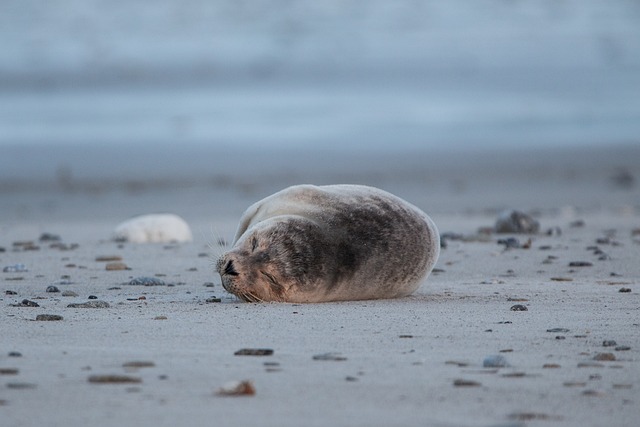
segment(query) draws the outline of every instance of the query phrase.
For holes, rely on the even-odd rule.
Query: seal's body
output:
[[[341,185],[321,186],[302,185],[287,188],[256,203],[247,209],[241,218],[232,249],[219,258],[217,265],[225,289],[246,301],[318,302],[391,298],[409,295],[416,290],[431,271],[437,260],[440,246],[437,228],[430,218],[418,208],[391,194],[375,188],[356,185]]]

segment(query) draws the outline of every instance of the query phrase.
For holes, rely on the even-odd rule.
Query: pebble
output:
[[[125,368],[132,368],[137,369],[142,368],[155,367],[155,363],[151,361],[133,361],[129,362],[125,362],[122,366]]]
[[[128,285],[135,286],[165,286],[166,284],[164,281],[158,278],[152,277],[142,276],[135,278],[128,282]]]
[[[213,297],[209,298],[208,298],[204,301],[207,303],[220,303],[222,301],[221,298]]]
[[[14,304],[11,306],[16,307],[39,307],[39,303],[38,305],[36,302],[25,299],[24,299],[18,304]]]
[[[339,353],[331,352],[328,353],[318,354],[313,356],[312,358],[313,360],[326,361],[345,361],[348,359]]]
[[[586,224],[584,220],[574,220],[576,221],[572,221],[569,225],[573,228],[577,228],[584,227]]]
[[[594,265],[590,262],[582,261],[574,261],[569,263],[569,267],[590,267]]]
[[[100,256],[97,256],[95,259],[96,262],[109,262],[122,261],[122,256],[116,255],[104,255]]]
[[[32,383],[8,383],[7,382],[6,387],[10,389],[21,389],[19,390],[28,389],[33,389],[37,388],[37,385]]]
[[[7,295],[17,295],[17,292],[12,290],[6,290],[5,293]]]
[[[552,281],[565,282],[569,282],[573,281],[573,279],[568,277],[553,277],[549,279]]]
[[[454,379],[453,385],[456,387],[477,387],[481,386],[481,383],[476,381],[460,379],[456,379],[455,381]]]
[[[16,368],[0,368],[0,375],[17,375],[19,372],[20,371]]]
[[[95,301],[90,301],[83,303],[73,303],[68,305],[67,307],[70,308],[109,308],[110,306],[107,302],[99,300],[93,300]]]
[[[11,351],[8,353],[8,357],[22,357],[22,354],[20,352],[16,351]]]
[[[92,383],[105,384],[111,384],[134,383],[142,383],[142,378],[125,375],[93,375],[88,377],[88,382]]]
[[[565,333],[570,331],[569,329],[563,328],[554,328],[550,329],[547,329],[546,332],[557,333]]]
[[[59,321],[63,320],[63,316],[59,315],[49,314],[40,314],[38,315],[37,315],[35,320],[38,321]]]
[[[46,292],[51,293],[56,293],[60,292],[59,288],[53,285],[49,285],[45,290]]]
[[[539,231],[539,223],[529,215],[519,211],[513,210],[509,210],[500,214],[494,227],[495,232],[500,233],[517,233],[534,234]]]
[[[556,227],[549,228],[546,232],[545,234],[549,236],[558,236],[562,235],[562,231],[560,227],[554,226]]]
[[[561,368],[561,365],[557,364],[549,363],[550,364],[545,364],[541,367],[544,369],[554,369]]]
[[[239,350],[234,353],[234,355],[239,356],[239,355],[248,356],[268,356],[273,355],[274,351],[271,349],[261,349],[249,348],[245,348]]]
[[[525,306],[521,304],[518,304],[511,306],[510,310],[513,311],[528,311],[528,308]]]
[[[515,238],[511,237],[509,238],[496,240],[498,244],[505,245],[505,249],[516,249],[521,248],[521,245],[519,240]]]
[[[603,347],[615,347],[617,344],[615,340],[604,340],[602,344]]]
[[[251,381],[245,380],[243,381],[234,381],[227,383],[221,387],[217,390],[216,394],[220,396],[251,396],[255,395],[256,391]]]
[[[618,292],[623,293],[630,293],[632,289],[628,288],[622,287],[624,288],[620,288]]]
[[[616,359],[615,355],[612,353],[598,353],[595,357],[594,355],[593,360],[600,361],[615,361]]]
[[[631,349],[631,347],[629,346],[616,346],[615,349],[615,351],[627,351]]]
[[[483,363],[483,367],[488,368],[499,368],[506,367],[510,366],[505,357],[500,355],[491,355],[484,358]]]
[[[91,295],[87,297],[89,298],[87,299],[92,300],[96,300],[98,297],[94,295]]]
[[[25,265],[26,264],[15,264],[8,266],[4,267],[2,271],[5,273],[19,273],[28,272],[28,270]]]
[[[61,293],[61,296],[66,297],[77,297],[78,295],[78,294],[72,291],[66,290]]]
[[[128,270],[130,269],[125,263],[121,262],[111,262],[106,264],[105,269],[108,271],[113,271]]]
[[[39,240],[41,242],[56,242],[61,241],[61,237],[58,235],[51,233],[45,232],[40,235]]]

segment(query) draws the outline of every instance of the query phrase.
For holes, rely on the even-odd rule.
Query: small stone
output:
[[[227,383],[217,390],[216,394],[220,396],[251,396],[255,395],[256,391],[251,381],[243,380],[245,381],[235,381]]]
[[[66,297],[78,297],[78,294],[72,291],[66,290],[61,293],[61,296]]]
[[[511,237],[509,238],[496,240],[498,244],[505,245],[505,249],[516,249],[521,247],[520,241],[515,238]]]
[[[491,355],[484,358],[483,363],[483,367],[488,368],[501,368],[510,366],[505,357],[500,355]]]
[[[155,367],[155,363],[151,361],[130,361],[132,362],[127,362],[122,365],[125,368],[131,368],[135,369],[144,368]]]
[[[167,316],[157,316],[153,319],[156,320],[166,320],[168,319]]]
[[[91,295],[87,297],[89,298],[87,299],[92,300],[96,300],[98,297],[94,295]]]
[[[495,232],[500,233],[519,233],[534,234],[539,231],[539,223],[529,215],[519,211],[513,210],[509,210],[500,214],[494,227]]]
[[[130,269],[125,263],[121,262],[111,262],[106,264],[105,269],[108,271],[115,271],[128,270]]]
[[[554,328],[550,329],[547,329],[546,332],[555,333],[565,333],[570,331],[569,329],[563,328]]]
[[[584,387],[588,384],[585,382],[579,382],[575,381],[573,382],[565,382],[564,381],[563,386],[568,387]]]
[[[273,355],[274,351],[271,349],[261,349],[245,348],[239,350],[234,353],[234,355],[238,356],[242,355],[243,356],[268,356]]]
[[[41,242],[56,242],[61,241],[61,237],[58,235],[51,233],[49,233],[45,232],[40,235],[39,240]]]
[[[40,314],[36,316],[36,321],[59,321],[63,320],[63,316],[59,315],[49,314]]]
[[[590,267],[594,265],[590,262],[582,261],[574,261],[569,263],[569,267]]]
[[[101,384],[114,384],[137,383],[141,383],[142,379],[141,378],[125,375],[93,375],[88,377],[88,382],[92,383]]]
[[[573,228],[580,228],[585,226],[585,221],[583,220],[574,220],[576,221],[572,221],[569,225]]]
[[[573,281],[573,279],[568,277],[553,277],[549,279],[552,281],[565,282],[569,282]]]
[[[83,303],[73,303],[68,305],[67,307],[70,308],[109,308],[110,306],[107,302],[99,300],[93,300],[95,301],[90,301]]]
[[[141,276],[133,279],[127,285],[134,286],[165,286],[166,284],[164,281],[158,278],[152,277]]]
[[[564,340],[567,338],[564,336],[556,336],[555,339],[558,340]]]
[[[603,347],[615,347],[617,344],[615,340],[604,340],[602,344]]]
[[[17,375],[19,372],[20,371],[16,368],[0,368],[0,375]]]
[[[624,288],[620,288],[618,292],[623,293],[630,293],[632,289],[628,288],[622,287]]]
[[[510,310],[513,311],[528,311],[528,308],[525,306],[521,304],[518,304],[511,306]]]
[[[629,346],[616,346],[615,349],[615,351],[627,351],[631,349],[631,347]]]
[[[548,228],[545,234],[549,236],[558,236],[562,235],[562,231],[560,227],[554,226],[556,227]]]
[[[221,298],[213,297],[209,298],[208,298],[204,301],[207,303],[220,303],[222,301]]]
[[[11,306],[18,307],[39,307],[39,304],[33,301],[27,300],[28,299],[24,299],[18,304],[14,304]]]
[[[5,273],[21,273],[28,272],[28,270],[25,265],[26,264],[15,264],[8,266],[4,267],[2,271]]]
[[[583,394],[581,395],[597,397],[605,395],[604,394],[598,391],[594,390],[586,390],[581,393]]]
[[[97,256],[95,259],[96,262],[111,262],[122,261],[122,256],[118,255],[104,255],[100,256]]]
[[[541,367],[544,369],[556,369],[562,367],[558,364],[548,363],[550,364],[545,364]]]
[[[5,293],[7,295],[17,295],[17,292],[12,290],[6,290]]]
[[[10,389],[22,390],[29,389],[33,389],[37,388],[37,385],[32,383],[8,383],[7,382],[6,387]]]
[[[17,357],[22,357],[22,354],[20,352],[16,351],[11,351],[8,353],[8,357],[14,357],[19,358]]]
[[[593,360],[602,361],[615,361],[616,359],[615,355],[612,353],[599,353],[595,356],[594,356]]]
[[[601,364],[593,362],[581,362],[577,364],[578,369],[579,368],[602,368],[605,366]]]
[[[339,353],[331,352],[328,353],[318,354],[313,356],[312,358],[313,360],[324,361],[345,361],[348,359]]]
[[[59,288],[53,285],[49,285],[45,290],[46,292],[51,293],[56,293],[60,292]]]
[[[477,387],[481,386],[481,383],[476,381],[461,379],[458,379],[454,380],[453,385],[456,387]]]

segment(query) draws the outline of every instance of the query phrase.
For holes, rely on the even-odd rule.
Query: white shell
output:
[[[114,240],[131,242],[132,243],[153,243],[190,242],[193,238],[189,225],[180,217],[174,214],[148,214],[135,217],[125,221],[120,224],[115,228],[113,238]]]

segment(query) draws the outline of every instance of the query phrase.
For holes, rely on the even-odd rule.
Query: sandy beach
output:
[[[272,156],[266,165],[258,153],[234,153],[243,159],[243,170],[229,157],[157,150],[153,157],[136,158],[144,166],[131,175],[105,167],[92,174],[65,167],[68,152],[51,162],[52,171],[3,179],[0,230],[1,331],[0,338],[0,425],[5,426],[200,426],[204,425],[325,426],[635,426],[640,415],[640,301],[638,297],[640,274],[640,153],[635,146],[528,151],[450,152],[341,154]],[[446,242],[434,272],[415,294],[403,299],[314,304],[243,304],[223,290],[212,263],[232,236],[239,216],[249,204],[283,187],[304,182],[319,183],[352,182],[378,186],[409,200],[432,216]],[[167,211],[181,215],[191,226],[195,241],[184,244],[123,244],[109,240],[115,225],[135,214]],[[480,234],[477,230],[493,226],[499,213],[506,208],[522,210],[540,221],[539,234]],[[217,391],[231,381],[251,381],[255,395],[219,396]],[[152,277],[163,281],[155,287],[129,284],[138,277]],[[268,349],[268,355],[234,355],[241,349]],[[70,304],[105,302],[109,307],[73,308]],[[193,168],[157,169],[157,165],[190,164]],[[106,270],[110,262],[124,262],[126,270]],[[35,320],[46,314],[62,316],[58,321]],[[498,240],[517,238],[511,249]]]

